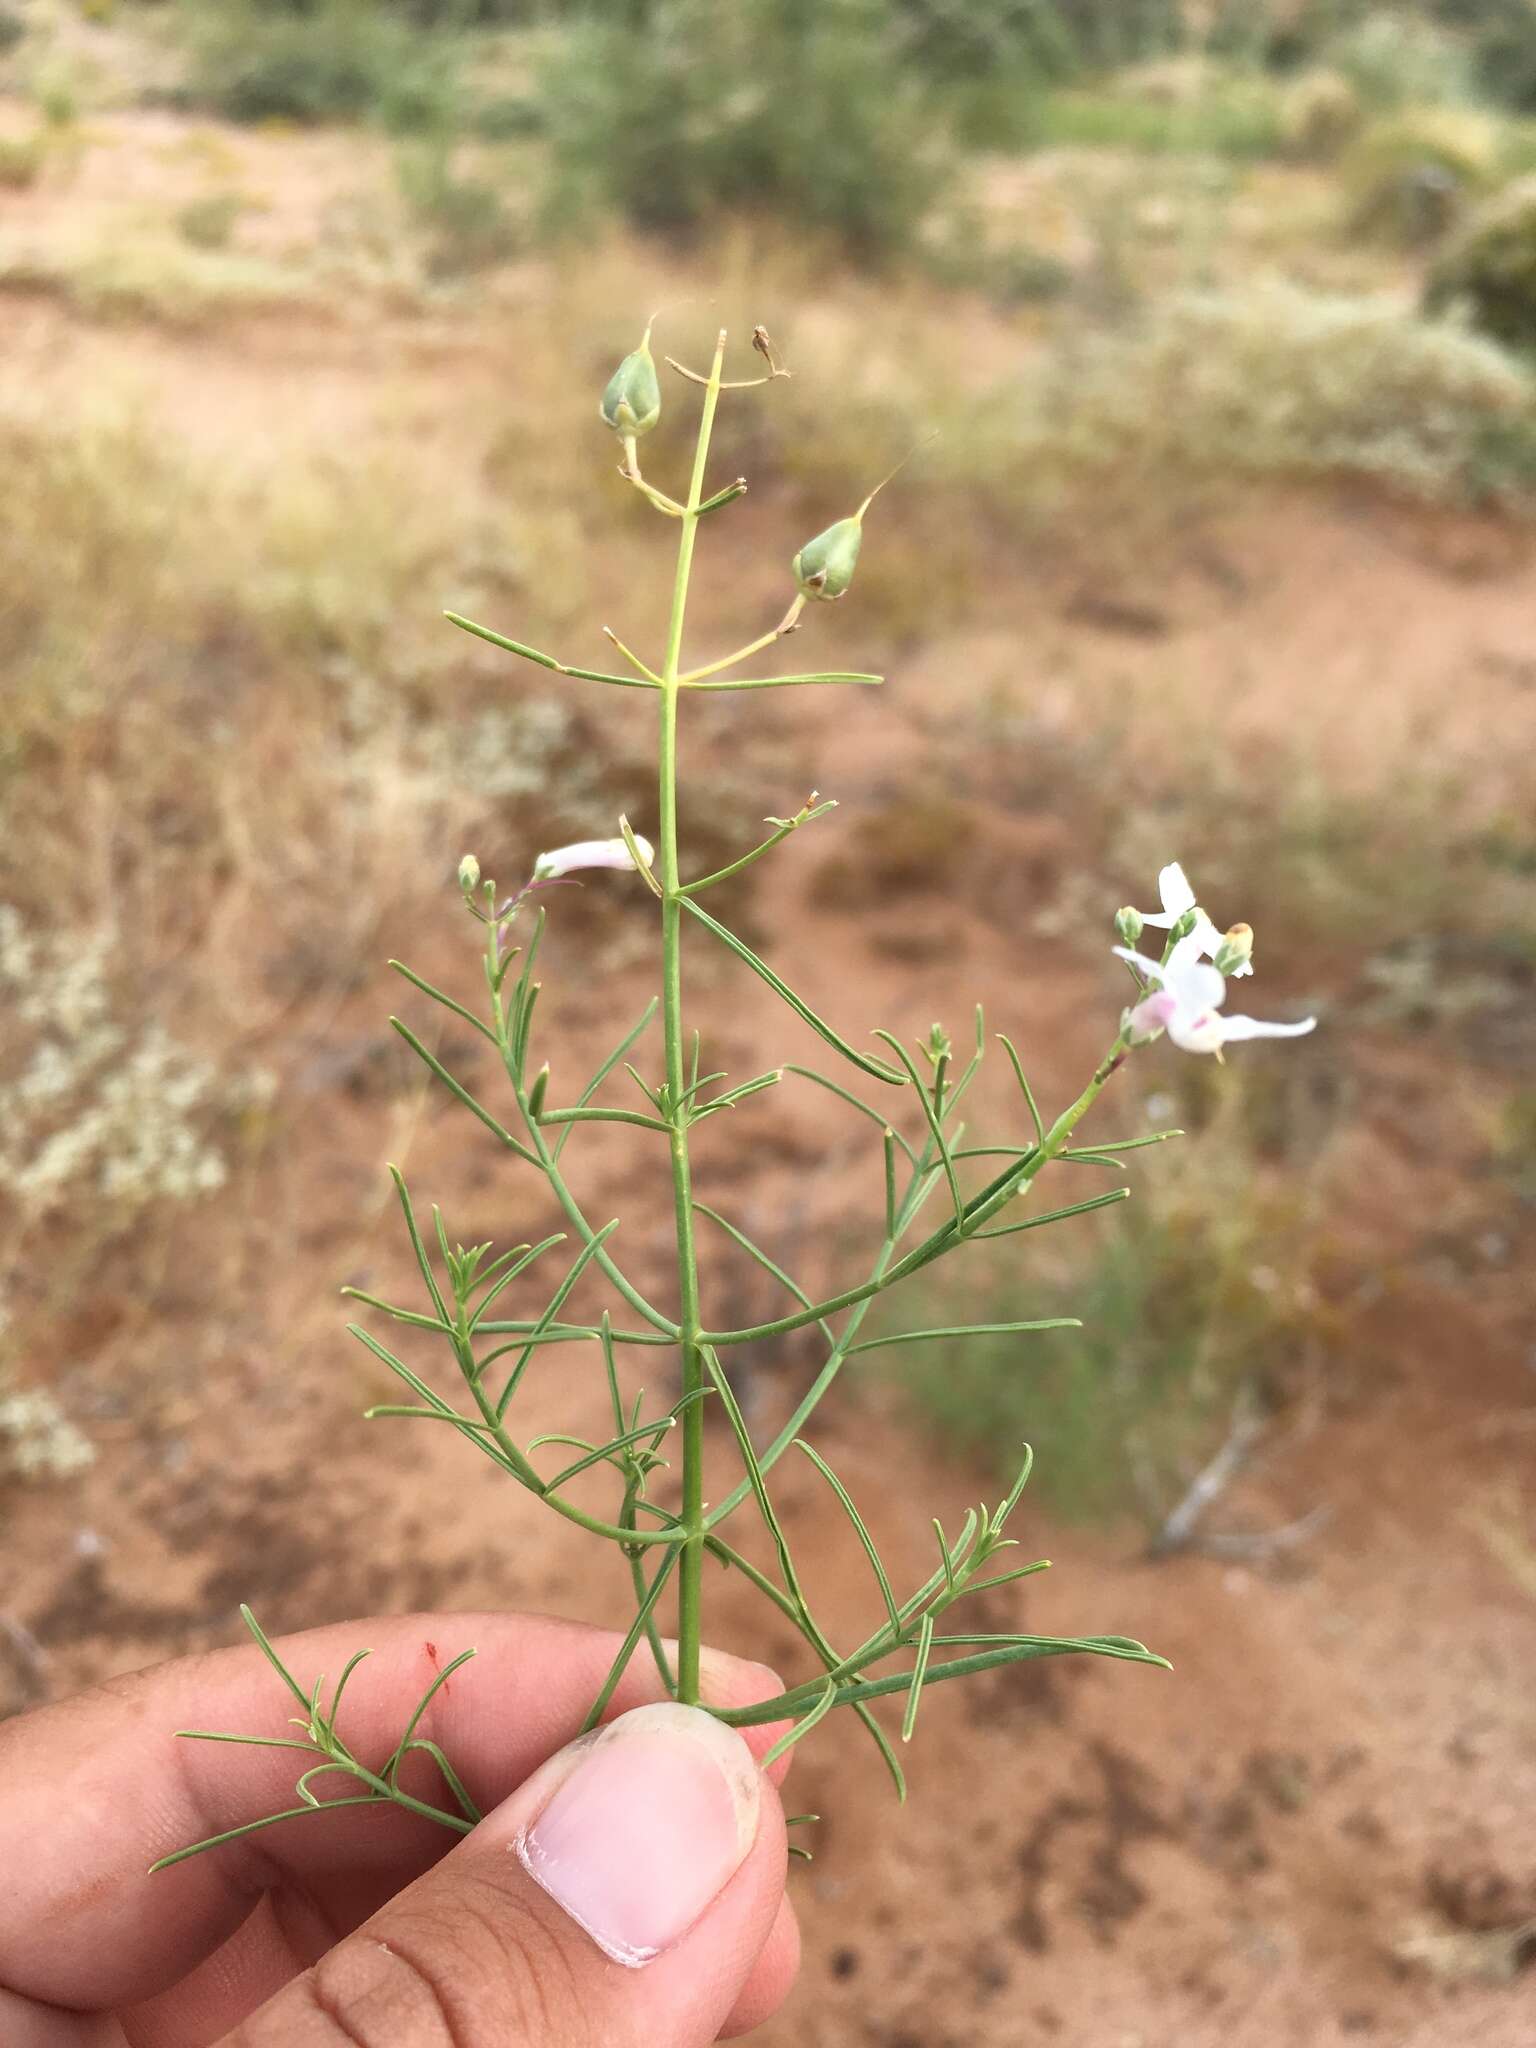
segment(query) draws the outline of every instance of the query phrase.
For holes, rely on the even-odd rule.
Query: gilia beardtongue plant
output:
[[[1170,1130],[1078,1148],[1075,1130],[1133,1049],[1164,1031],[1183,1050],[1215,1053],[1232,1040],[1311,1030],[1223,1014],[1226,976],[1251,973],[1252,930],[1218,931],[1176,864],[1161,871],[1159,912],[1120,911],[1113,922],[1138,995],[1082,1092],[1047,1122],[1011,1039],[997,1036],[1017,1091],[1024,1129],[987,1145],[965,1144],[961,1113],[989,1045],[979,1007],[965,1047],[939,1027],[911,1046],[883,1028],[863,1051],[808,1004],[748,942],[704,907],[708,893],[835,808],[814,795],[714,873],[685,876],[679,854],[678,746],[682,704],[703,692],[880,685],[862,671],[743,675],[742,665],[797,629],[807,604],[840,600],[851,589],[872,494],[793,555],[789,607],[777,625],[717,661],[685,667],[683,638],[699,527],[744,492],[744,479],[708,490],[710,443],[722,395],[770,385],[788,373],[761,328],[752,337],[765,372],[727,381],[723,332],[706,372],[667,362],[702,398],[687,495],[676,500],[641,477],[636,450],[663,410],[649,329],[604,390],[600,416],[621,442],[621,478],[679,529],[666,645],[651,665],[608,632],[622,669],[582,668],[450,612],[451,623],[516,657],[581,682],[651,693],[657,718],[656,844],[631,829],[523,858],[524,880],[505,895],[467,854],[457,884],[483,938],[483,998],[464,1001],[394,961],[403,978],[493,1047],[503,1100],[483,1100],[401,1019],[392,1026],[513,1167],[543,1181],[564,1228],[508,1248],[457,1244],[436,1204],[425,1230],[402,1174],[390,1169],[422,1292],[414,1307],[345,1290],[400,1331],[416,1363],[359,1324],[351,1331],[409,1395],[367,1413],[448,1427],[542,1506],[614,1551],[632,1592],[633,1619],[586,1719],[599,1722],[632,1658],[649,1656],[667,1695],[697,1705],[707,1579],[732,1568],[803,1638],[809,1672],[778,1696],[747,1707],[709,1709],[732,1726],[791,1722],[770,1758],[802,1739],[836,1708],[852,1711],[906,1795],[898,1745],[872,1709],[882,1698],[900,1702],[900,1745],[911,1742],[927,1688],[1010,1663],[1074,1654],[1164,1665],[1142,1642],[1113,1633],[1062,1637],[997,1632],[972,1614],[973,1595],[1046,1569],[1045,1561],[1013,1563],[1010,1525],[1031,1471],[1028,1446],[1004,1498],[970,1508],[953,1534],[934,1521],[935,1563],[920,1584],[898,1589],[851,1494],[805,1433],[847,1361],[881,1347],[1075,1327],[1070,1318],[962,1325],[862,1336],[877,1298],[962,1248],[1052,1226],[1128,1198],[1128,1185],[1043,1207],[1036,1184],[1082,1167],[1124,1171],[1119,1155],[1181,1134]],[[694,1189],[691,1136],[698,1125],[757,1094],[787,1085],[813,1087],[869,1128],[875,1183],[884,1187],[866,1272],[814,1301],[776,1259]],[[660,992],[573,1096],[537,1052],[538,954],[553,892],[599,870],[637,872],[654,902]],[[475,1653],[469,1646],[443,1667],[378,1767],[352,1753],[339,1726],[344,1693],[365,1649],[327,1686],[288,1670],[247,1608],[247,1627],[297,1704],[295,1747],[308,1758],[293,1807],[175,1852],[156,1869],[238,1835],[343,1805],[400,1804],[464,1834],[480,1817],[452,1762],[424,1731],[435,1691]],[[820,1040],[831,1071],[792,1061],[739,1081],[705,1067],[700,1033],[684,1025],[683,938],[724,951]],[[618,1219],[596,1224],[566,1165],[567,1146],[616,1123],[650,1133],[670,1177],[675,1280],[657,1300],[625,1268]],[[794,1452],[827,1486],[872,1577],[873,1617],[861,1642],[836,1644],[818,1621],[775,1498],[778,1466]],[[821,1361],[786,1421],[764,1439],[747,1426],[730,1369],[741,1346],[814,1330]],[[550,1352],[567,1349],[592,1357],[609,1414],[608,1434],[523,1436],[517,1395]],[[784,1312],[747,1327],[718,1326],[701,1287],[697,1240],[714,1230],[783,1288]],[[622,1359],[670,1366],[675,1395],[663,1408],[626,1395]],[[739,1514],[764,1524],[775,1568],[761,1570],[731,1540]],[[707,1409],[728,1439],[736,1474],[705,1473],[728,1449],[707,1444]],[[1169,933],[1160,959],[1135,950],[1148,926]],[[191,1739],[259,1742],[271,1739],[188,1729]],[[662,1488],[667,1442],[678,1445],[676,1478]],[[323,1776],[346,1787],[323,1798],[312,1787]],[[673,1618],[674,1652],[662,1635],[661,1616]]]

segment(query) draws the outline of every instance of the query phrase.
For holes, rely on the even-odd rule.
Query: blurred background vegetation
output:
[[[224,1630],[229,1577],[146,1607],[150,1525],[171,1482],[224,1499],[293,1458],[306,1402],[350,1414],[359,1383],[336,1374],[331,1288],[380,1267],[379,1161],[414,1146],[452,1195],[463,1147],[389,1049],[385,954],[461,979],[450,877],[468,845],[491,871],[649,805],[645,725],[520,675],[437,623],[444,604],[589,659],[599,622],[656,627],[655,534],[606,471],[595,394],[654,307],[667,350],[766,318],[797,374],[728,422],[722,460],[752,477],[752,498],[712,529],[700,638],[782,610],[786,556],[934,427],[940,435],[878,506],[854,595],[815,628],[827,656],[891,671],[885,705],[700,715],[690,757],[693,853],[709,865],[813,773],[846,807],[784,882],[750,882],[735,909],[855,1027],[869,987],[923,1029],[940,988],[973,981],[1055,1090],[1075,1085],[1124,993],[1105,960],[1109,914],[1178,856],[1218,915],[1259,927],[1260,990],[1322,1009],[1317,1038],[1216,1067],[1144,1054],[1114,1116],[1126,1136],[1171,1121],[1193,1139],[1134,1157],[1137,1200],[962,1276],[971,1315],[1081,1313],[1086,1328],[1032,1351],[926,1348],[848,1394],[864,1427],[986,1473],[1028,1435],[1044,1500],[1122,1557],[1176,1549],[1245,1560],[1325,1555],[1326,1428],[1398,1403],[1406,1374],[1459,1399],[1445,1346],[1402,1344],[1403,1304],[1451,1303],[1492,1361],[1536,1342],[1519,1270],[1536,1198],[1536,797],[1530,595],[1536,520],[1536,8],[1521,0],[312,0],[0,0],[0,1005],[0,1518],[33,1560],[29,1595],[4,1596],[17,1698]],[[843,1248],[858,1167],[746,1120],[720,1168],[810,1267]],[[292,1623],[374,1600],[542,1597],[532,1565],[484,1562],[383,1589],[291,1558],[278,1587]],[[593,1031],[646,986],[633,911],[590,892],[565,913],[567,977],[594,976]],[[1504,1589],[1536,1584],[1531,1503],[1517,1485],[1467,1539]],[[50,1577],[78,1532],[117,1514],[121,1577],[64,1606]],[[271,1431],[234,1451],[207,1416],[231,1386],[268,1405]],[[700,966],[700,1002],[745,1065],[759,1024]],[[751,1399],[775,1414],[806,1363],[794,1347],[753,1363]],[[525,1230],[518,1194],[468,1175],[481,1235]],[[939,1324],[956,1304],[940,1292],[901,1313]],[[1498,1364],[1484,1405],[1511,1409]]]

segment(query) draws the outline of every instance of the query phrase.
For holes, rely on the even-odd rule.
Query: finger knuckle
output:
[[[329,2022],[336,2048],[395,2048],[406,2038],[416,2048],[510,2048],[561,2040],[583,2009],[576,1971],[567,1945],[531,1903],[488,1882],[456,1885],[452,1899],[397,1915],[378,1933],[361,1932],[332,1952],[309,1974],[308,1995],[317,2015]]]
[[[389,2048],[406,2039],[416,2048],[482,2048],[490,2036],[476,2031],[471,2014],[477,2002],[473,1985],[459,1981],[457,1942],[408,1942],[360,1934],[331,1952],[304,1979],[307,1997],[315,2015],[328,2025],[327,2048]]]

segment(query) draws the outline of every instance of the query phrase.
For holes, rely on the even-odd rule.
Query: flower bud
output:
[[[608,382],[601,399],[600,410],[603,420],[614,432],[631,439],[646,434],[656,425],[661,409],[661,396],[655,365],[649,347],[650,330],[648,326],[639,347],[624,358]]]
[[[1250,965],[1254,939],[1252,928],[1246,923],[1240,922],[1233,925],[1222,937],[1214,955],[1214,964],[1219,972],[1228,976],[1240,974]]]
[[[529,1115],[536,1120],[541,1114],[544,1104],[550,1076],[550,1069],[547,1061],[536,1076],[529,1093],[528,1105]]]
[[[1118,910],[1115,917],[1115,928],[1123,945],[1134,947],[1140,939],[1144,928],[1143,915],[1133,907],[1126,906]]]
[[[462,892],[468,897],[478,888],[481,876],[480,866],[476,857],[467,853],[461,860],[458,869],[458,881]]]
[[[792,560],[792,572],[799,591],[806,598],[831,601],[841,597],[849,587],[858,561],[862,538],[862,518],[850,517],[836,523],[806,543]]]

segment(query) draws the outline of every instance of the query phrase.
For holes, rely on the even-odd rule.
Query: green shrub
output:
[[[188,0],[191,61],[188,96],[235,122],[288,121],[303,125],[377,118],[396,130],[414,130],[439,123],[457,106],[458,50],[453,38],[416,29],[400,15],[369,0],[318,0],[302,12],[275,10],[258,0]]]
[[[1519,180],[1480,211],[1433,266],[1426,289],[1426,305],[1432,312],[1454,305],[1464,307],[1477,327],[1508,345],[1527,349],[1536,347],[1536,175]]]
[[[1449,23],[1465,31],[1478,84],[1491,99],[1522,112],[1536,111],[1536,16],[1527,0],[1439,0],[1437,12]]]
[[[1211,53],[1281,73],[1294,72],[1322,62],[1328,45],[1341,33],[1357,24],[1371,9],[1371,0],[1216,0],[1210,10],[1204,45]]]
[[[196,249],[221,250],[227,247],[246,204],[241,194],[226,191],[206,194],[185,204],[176,215],[176,224],[184,240]]]
[[[1113,69],[1174,52],[1184,46],[1186,35],[1182,0],[1048,0],[1038,13],[1049,20],[1052,39],[1085,69]]]
[[[1406,107],[1465,103],[1474,96],[1472,69],[1464,42],[1432,21],[1401,8],[1373,10],[1327,45],[1326,61],[1348,79],[1366,103],[1383,111],[1398,111]]]
[[[1347,223],[1352,233],[1405,249],[1424,247],[1443,237],[1466,213],[1470,205],[1486,188],[1490,169],[1481,134],[1472,125],[1443,117],[1422,116],[1375,124],[1348,153],[1341,166]]]
[[[1319,69],[1306,71],[1293,82],[1283,97],[1281,108],[1281,131],[1287,155],[1306,163],[1331,163],[1357,138],[1364,123],[1364,110],[1358,93],[1349,80],[1337,71]]]
[[[0,55],[4,55],[16,47],[27,34],[27,26],[25,19],[11,7],[0,5]]]
[[[1060,474],[1075,489],[1092,475],[1128,481],[1181,475],[1211,478],[1356,476],[1431,500],[1462,501],[1528,490],[1516,481],[1536,445],[1536,391],[1524,366],[1488,340],[1405,312],[1392,299],[1312,293],[1278,281],[1236,290],[1182,294],[1158,303],[1137,327],[1074,346],[1015,399],[1011,424],[1001,398],[990,409],[992,442],[1037,480]],[[1506,451],[1490,469],[1493,447]]]
[[[434,137],[402,146],[397,162],[398,184],[412,214],[428,236],[427,270],[437,278],[459,276],[492,267],[515,254],[521,237],[499,191],[489,181],[460,173],[451,139]]]
[[[1057,146],[1205,154],[1241,158],[1261,158],[1276,154],[1283,140],[1282,101],[1271,81],[1258,74],[1233,72],[1195,58],[1139,68],[1096,86],[1057,89],[1044,98],[1039,107],[1035,140]]]
[[[727,10],[708,0],[655,0],[645,32],[592,18],[573,27],[544,68],[544,108],[553,162],[545,216],[552,226],[584,224],[596,210],[617,213],[643,228],[686,232],[721,211],[761,211],[798,234],[837,240],[861,259],[887,259],[905,247],[945,181],[939,118],[933,102],[902,62],[888,12],[877,0],[738,0]]]

